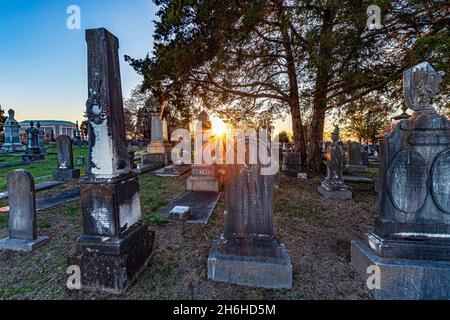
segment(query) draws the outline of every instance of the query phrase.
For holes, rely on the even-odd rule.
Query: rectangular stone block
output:
[[[380,283],[380,288],[373,290],[374,298],[381,300],[450,300],[450,263],[446,262],[437,262],[421,260],[391,259],[382,258],[374,253],[370,248],[360,241],[352,241],[351,248],[351,263],[357,273],[366,281],[370,275],[366,272],[369,266],[375,266],[379,267]]]
[[[80,178],[80,170],[78,169],[56,169],[52,171],[53,180],[54,179],[58,181],[69,181],[73,179],[77,179]]]
[[[81,268],[81,282],[82,290],[99,291],[115,294],[120,294],[127,290],[142,272],[149,264],[154,253],[155,233],[149,229],[147,224],[141,222],[135,225],[133,228],[121,235],[119,239],[104,237],[87,237],[83,236],[78,239],[76,252],[71,254],[68,259],[69,265],[75,265]]]
[[[45,236],[38,236],[36,240],[25,240],[21,239],[5,238],[0,240],[0,250],[7,250],[23,252],[31,252],[49,242],[49,238]]]
[[[219,192],[222,186],[222,184],[219,179],[219,178],[203,176],[192,176],[187,179],[187,190],[189,191],[210,192]]]
[[[170,211],[168,219],[170,220],[177,221],[185,221],[191,216],[191,212],[190,207],[186,206],[176,206]]]
[[[317,189],[317,190],[321,195],[327,199],[334,199],[347,200],[352,199],[352,192],[348,190],[343,190],[331,191],[327,190],[321,186],[320,185]]]
[[[274,252],[280,252],[280,255],[266,256],[245,256],[237,255],[232,252],[227,253],[219,250],[220,239],[213,243],[208,259],[208,279],[215,281],[247,286],[254,287],[259,287],[271,289],[292,289],[292,274],[293,268],[287,251],[284,245],[278,244],[278,248],[272,248]]]

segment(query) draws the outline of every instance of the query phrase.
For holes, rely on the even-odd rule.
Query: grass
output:
[[[313,177],[304,181],[282,175],[279,189],[274,190],[274,233],[287,248],[293,265],[293,290],[270,290],[242,287],[208,280],[206,262],[213,242],[225,229],[224,199],[222,195],[208,225],[196,225],[179,222],[163,222],[161,215],[162,208],[185,191],[186,177],[160,178],[151,173],[139,176],[142,215],[156,235],[156,248],[152,262],[130,289],[121,296],[93,293],[69,291],[66,286],[68,276],[65,272],[67,267],[67,258],[74,246],[76,238],[82,234],[82,211],[78,201],[38,213],[38,233],[49,237],[51,242],[32,253],[25,254],[12,252],[0,251],[0,300],[21,299],[132,299],[144,300],[167,299],[211,299],[218,300],[241,299],[294,299],[298,300],[315,299],[366,299],[370,297],[363,281],[354,274],[350,265],[350,241],[361,238],[364,233],[372,229],[376,210],[377,197],[370,186],[362,185],[352,191],[355,197],[349,201],[326,200],[320,197],[315,189],[324,177]],[[7,216],[0,215],[0,238],[7,236]]]
[[[53,179],[52,176],[52,170],[57,167],[57,155],[53,153],[57,152],[55,147],[53,146],[47,148],[49,155],[46,155],[44,162],[33,163],[26,165],[2,168],[0,168],[0,190],[5,190],[7,186],[7,179],[8,173],[14,170],[19,169],[24,169],[28,171],[32,175],[36,182],[48,181]],[[84,156],[87,160],[88,152],[88,147],[81,148],[73,145],[73,149],[74,163],[75,167],[81,170],[81,175],[85,175],[85,165],[81,166],[76,166],[76,158],[79,156]],[[13,157],[6,154],[0,154],[0,163],[5,164],[5,163],[18,162],[22,161],[22,157]]]

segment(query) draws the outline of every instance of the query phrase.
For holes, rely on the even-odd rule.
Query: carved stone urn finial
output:
[[[435,71],[431,65],[427,62],[423,62],[408,69],[404,72],[403,79],[405,101],[408,108],[416,112],[436,112],[432,105],[432,101],[438,90],[438,87],[445,73],[442,71]]]

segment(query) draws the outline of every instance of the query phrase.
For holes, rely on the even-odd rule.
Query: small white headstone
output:
[[[297,177],[299,178],[297,179],[307,180],[307,173],[303,173],[302,172],[298,173]]]

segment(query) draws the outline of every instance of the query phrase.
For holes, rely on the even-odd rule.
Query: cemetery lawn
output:
[[[120,296],[70,291],[66,288],[67,257],[77,237],[82,234],[82,222],[79,202],[74,202],[38,214],[38,229],[40,234],[49,236],[51,242],[32,254],[28,254],[0,251],[0,299],[199,299],[351,299],[370,299],[370,294],[365,288],[365,282],[354,273],[350,265],[350,241],[362,238],[363,234],[372,229],[377,210],[377,197],[372,184],[348,184],[354,196],[352,201],[336,201],[323,199],[315,190],[324,177],[311,177],[306,182],[282,175],[279,189],[275,189],[274,222],[277,236],[286,246],[294,266],[293,289],[280,291],[251,288],[213,282],[207,279],[207,258],[213,240],[218,238],[224,229],[224,201],[222,197],[212,216],[208,225],[195,225],[178,222],[164,222],[160,215],[164,205],[184,192],[187,177],[161,178],[150,173],[139,177],[143,217],[156,232],[156,251],[151,265],[128,291]],[[7,235],[7,216],[0,214],[0,238]],[[53,189],[39,192],[38,197],[56,191]]]
[[[6,190],[6,186],[7,176],[9,172],[18,169],[24,169],[30,172],[35,180],[35,183],[52,180],[52,170],[57,168],[57,151],[55,147],[47,147],[48,155],[46,155],[45,160],[41,162],[32,163],[25,165],[10,167],[0,167],[0,191]],[[85,165],[81,166],[76,166],[76,158],[79,156],[84,156],[87,160],[88,151],[88,147],[78,147],[74,145],[73,147],[74,165],[76,169],[81,169],[81,174],[85,175]],[[22,162],[22,156],[12,156],[5,154],[0,154],[0,164],[3,164],[17,162]]]

